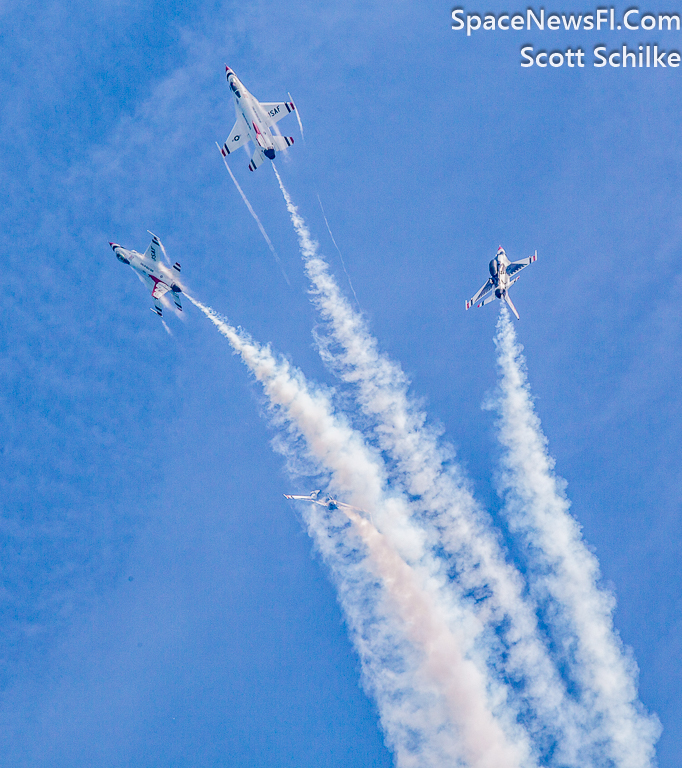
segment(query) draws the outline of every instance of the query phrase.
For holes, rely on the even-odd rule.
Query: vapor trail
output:
[[[263,226],[259,218],[242,189],[223,155],[220,146],[216,143],[225,166],[250,213],[254,219],[261,233],[277,263],[288,285],[292,285],[285,271],[281,261],[275,249],[273,244]]]
[[[579,686],[581,699],[592,716],[596,739],[603,744],[607,760],[620,768],[647,768],[655,763],[654,746],[661,733],[657,718],[646,714],[637,694],[637,667],[629,649],[625,648],[613,624],[614,597],[600,586],[599,560],[586,548],[579,525],[569,512],[570,503],[565,494],[565,481],[554,473],[554,459],[548,454],[547,441],[534,408],[526,373],[525,361],[506,307],[502,307],[495,340],[501,377],[500,392],[496,405],[499,415],[499,439],[504,448],[502,489],[506,495],[506,509],[512,530],[523,537],[528,550],[530,584],[541,604],[551,600],[555,604],[546,619],[552,624],[557,646],[562,649],[571,674]]]
[[[337,251],[350,288],[355,299],[356,304],[359,309],[359,302],[349,274],[346,267],[342,254],[337,244],[332,232],[323,207],[319,194],[317,194],[318,200],[327,229],[331,239]]]
[[[341,292],[275,167],[278,181],[296,232],[307,273],[312,285],[315,304],[328,325],[326,337],[318,333],[319,348],[326,363],[345,381],[355,386],[355,396],[363,412],[373,420],[379,447],[392,461],[392,474],[411,497],[416,497],[415,512],[430,535],[431,545],[442,548],[447,566],[456,572],[456,580],[443,585],[474,610],[489,631],[477,641],[492,668],[514,684],[509,709],[514,705],[535,738],[539,751],[552,755],[558,765],[587,766],[582,725],[584,714],[576,709],[553,663],[538,624],[534,609],[524,598],[524,582],[515,568],[508,564],[489,518],[481,510],[453,459],[453,450],[442,442],[437,431],[426,423],[426,415],[408,394],[409,382],[399,365],[380,352],[362,317],[356,313]]]
[[[229,324],[214,311],[188,296],[228,341],[263,387],[277,424],[304,440],[306,453],[331,475],[331,485],[348,495],[352,503],[370,511],[382,530],[382,535],[370,524],[354,520],[369,551],[368,562],[380,578],[387,602],[394,605],[398,615],[385,609],[383,616],[394,636],[402,633],[417,652],[418,664],[409,666],[410,685],[420,701],[428,701],[429,695],[437,701],[429,708],[437,715],[440,706],[447,716],[422,725],[430,749],[447,750],[447,764],[458,764],[462,759],[473,768],[520,768],[531,763],[521,728],[506,735],[488,703],[488,682],[476,664],[466,656],[468,641],[477,632],[465,616],[457,614],[457,606],[443,606],[437,584],[439,577],[424,547],[420,531],[410,523],[403,498],[387,493],[382,462],[369,450],[359,434],[334,412],[333,406],[326,394],[311,389],[301,373]],[[358,643],[359,652],[369,658],[364,669],[380,670],[380,681],[371,680],[369,686],[378,696],[384,724],[396,718],[395,700],[398,695],[388,682],[379,653],[368,643]],[[362,615],[362,603],[345,606],[349,615]],[[324,550],[324,529],[312,528],[320,547]],[[460,632],[454,632],[451,625],[459,620]],[[398,733],[410,727],[408,722],[402,722]],[[410,710],[423,713],[419,707],[411,706]],[[450,623],[442,617],[447,611]],[[399,674],[396,680],[405,688]]]
[[[300,131],[302,141],[305,146],[305,141],[303,128],[299,110],[296,105],[295,111]],[[293,100],[290,93],[288,93],[289,99],[293,104]]]

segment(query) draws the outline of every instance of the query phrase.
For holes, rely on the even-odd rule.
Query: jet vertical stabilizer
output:
[[[513,313],[516,317],[516,318],[520,320],[519,314],[518,313],[508,293],[505,293],[505,300],[508,305]]]

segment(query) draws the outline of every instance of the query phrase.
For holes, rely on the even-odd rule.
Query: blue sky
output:
[[[501,506],[495,491],[499,455],[493,415],[480,407],[497,384],[493,340],[496,306],[464,313],[464,301],[484,282],[487,263],[501,242],[512,260],[538,250],[539,259],[513,290],[536,406],[576,515],[618,600],[615,624],[639,663],[641,699],[664,723],[658,754],[661,767],[673,766],[682,747],[680,653],[680,301],[680,70],[521,69],[521,44],[554,47],[655,43],[680,49],[679,33],[497,33],[468,37],[450,30],[450,5],[409,3],[119,3],[24,6],[9,1],[2,7],[2,251],[5,259],[0,379],[1,460],[0,755],[7,766],[273,766],[392,765],[327,573],[284,492],[310,490],[304,478],[293,482],[270,444],[275,434],[262,417],[262,395],[227,345],[191,306],[165,333],[139,281],[112,256],[108,240],[142,251],[156,231],[197,296],[287,356],[313,380],[338,387],[319,359],[311,333],[316,323],[294,234],[271,169],[248,173],[245,153],[229,162],[274,243],[291,283],[287,284],[230,180],[213,142],[225,140],[235,119],[223,75],[226,62],[264,102],[293,97],[304,123],[305,145],[292,116],[279,124],[297,143],[278,168],[342,284],[345,277],[320,213],[319,194],[370,328],[385,351],[401,363],[433,421],[454,445],[480,501],[495,515]],[[516,10],[497,2],[466,11]]]

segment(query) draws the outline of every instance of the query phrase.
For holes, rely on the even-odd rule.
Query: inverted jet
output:
[[[250,141],[254,144],[254,151],[249,164],[249,170],[254,171],[262,164],[265,158],[274,160],[277,151],[282,151],[294,143],[293,137],[286,137],[272,131],[273,126],[285,116],[295,110],[294,102],[261,103],[249,92],[231,69],[226,65],[227,81],[234,100],[237,119],[227,139],[221,149],[224,158]]]
[[[298,495],[290,495],[284,494],[285,499],[306,501],[325,507],[330,510],[335,510],[341,508],[351,509],[362,514],[364,511],[358,508],[339,501],[331,496],[320,497],[321,490],[314,490],[308,496]]]
[[[503,248],[499,246],[495,257],[489,262],[489,271],[491,276],[482,287],[466,304],[467,310],[474,305],[481,307],[496,299],[506,302],[516,317],[520,319],[517,311],[509,296],[509,288],[519,279],[518,272],[537,260],[537,251],[531,256],[515,262],[510,262]]]
[[[150,308],[159,316],[163,315],[161,300],[166,293],[171,292],[176,307],[182,311],[180,296],[182,289],[179,281],[180,265],[177,261],[172,267],[166,265],[160,258],[166,256],[163,246],[158,238],[150,232],[152,240],[144,255],[136,251],[126,249],[113,242],[109,243],[118,259],[131,267],[150,290],[154,301],[154,307]]]

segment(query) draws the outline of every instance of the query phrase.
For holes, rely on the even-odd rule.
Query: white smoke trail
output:
[[[256,223],[274,258],[279,266],[288,285],[291,285],[290,281],[280,259],[272,242],[264,228],[259,218],[242,189],[223,155],[219,144],[216,142],[225,166],[246,206]]]
[[[457,608],[449,605],[446,610],[438,601],[439,577],[427,555],[419,530],[409,523],[403,499],[387,495],[381,462],[366,446],[360,436],[336,415],[330,401],[323,393],[311,391],[301,373],[230,325],[214,311],[189,296],[190,300],[216,325],[261,384],[270,403],[283,423],[302,437],[311,456],[331,474],[332,486],[349,495],[353,504],[371,510],[383,531],[381,537],[370,524],[360,527],[372,556],[371,562],[380,575],[391,600],[397,607],[409,638],[423,658],[413,679],[422,680],[419,698],[426,698],[428,690],[437,691],[456,730],[460,748],[450,745],[448,762],[464,760],[474,768],[518,768],[531,762],[523,732],[517,728],[507,735],[492,713],[486,679],[474,662],[466,657],[467,641],[477,630],[459,614],[460,632],[455,633],[442,617],[445,609],[454,624]],[[428,733],[430,748],[441,743],[448,730],[438,720]],[[379,701],[382,712],[388,712],[383,722],[390,722],[396,713],[389,696]],[[372,690],[382,690],[381,686],[371,683]]]
[[[527,727],[534,733],[540,750],[552,756],[557,764],[584,767],[587,763],[581,726],[582,716],[567,695],[565,686],[552,662],[532,608],[524,598],[524,584],[517,570],[507,563],[489,519],[480,510],[452,458],[452,450],[442,444],[436,431],[426,425],[426,416],[410,398],[407,379],[398,365],[381,353],[363,321],[341,293],[275,167],[278,181],[294,226],[319,312],[329,325],[330,339],[319,338],[322,357],[343,380],[356,386],[356,397],[363,412],[374,419],[379,446],[395,463],[393,469],[396,479],[418,502],[423,524],[433,531],[458,579],[447,586],[471,602],[481,619],[492,629],[485,638],[478,638],[493,667],[515,683],[514,695]],[[503,648],[496,647],[501,637]]]
[[[565,494],[565,482],[554,473],[554,461],[548,452],[546,439],[534,407],[526,375],[525,362],[507,308],[502,306],[495,339],[501,376],[499,397],[495,405],[499,413],[499,439],[504,448],[502,489],[506,495],[506,509],[512,530],[522,535],[528,549],[531,585],[540,602],[555,601],[548,620],[553,626],[558,647],[563,649],[570,672],[579,685],[585,708],[593,715],[596,738],[603,743],[607,759],[620,768],[647,768],[655,763],[654,745],[660,735],[660,726],[656,718],[647,715],[638,699],[636,663],[613,626],[614,597],[599,586],[600,576],[598,559],[585,546],[579,525],[569,512],[570,503]]]
[[[468,751],[471,764],[490,767],[506,765],[521,759],[521,751],[517,748],[515,756],[509,747],[501,742],[491,750],[485,748],[491,725],[491,717],[479,692],[480,685],[478,671],[473,664],[466,662],[446,623],[428,602],[417,584],[413,570],[401,559],[371,522],[351,510],[343,509],[344,513],[353,521],[370,553],[370,560],[383,582],[390,584],[389,595],[396,604],[410,639],[420,647],[429,648],[424,663],[432,679],[441,681],[445,689],[444,694],[450,706],[456,722],[468,721],[476,729],[469,736],[470,742]]]

